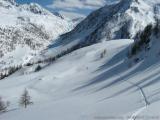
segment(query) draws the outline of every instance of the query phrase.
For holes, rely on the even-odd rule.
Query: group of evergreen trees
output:
[[[1,70],[0,73],[0,80],[5,78],[6,77],[7,77],[12,74],[14,73],[22,67],[23,66],[20,65],[16,66],[12,66]]]
[[[136,55],[140,50],[141,52],[141,49],[145,48],[145,50],[151,49],[149,48],[150,38],[153,34],[155,37],[159,37],[160,35],[160,21],[158,18],[156,21],[156,24],[154,25],[151,24],[145,27],[144,31],[137,34],[136,38],[136,42],[134,44],[131,49],[130,55],[132,56]]]
[[[35,62],[31,62],[26,64],[26,66],[31,66],[35,64],[46,63],[51,63],[58,59],[59,58],[72,52],[73,51],[74,51],[85,46],[82,46],[82,44],[78,44],[74,46],[63,51],[62,51],[58,54],[54,56],[47,58],[43,60],[39,60]]]
[[[27,90],[26,88],[20,98],[19,103],[19,105],[25,108],[29,107],[27,106],[33,104],[33,101],[32,103],[31,98],[28,91]],[[0,114],[2,112],[6,112],[8,107],[9,107],[10,102],[9,104],[9,102],[5,102],[2,98],[1,96],[0,98]]]
[[[2,100],[2,97],[0,97],[0,113],[3,112],[5,112],[8,106],[9,106],[9,102],[6,102]]]
[[[132,56],[137,54],[142,48],[148,46],[148,45],[150,41],[150,37],[152,33],[153,29],[153,27],[151,24],[147,26],[142,33],[139,34],[141,35],[137,35],[138,39],[134,44],[131,50],[131,54]]]

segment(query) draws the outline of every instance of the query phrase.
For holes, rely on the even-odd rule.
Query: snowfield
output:
[[[38,72],[31,72],[34,67],[27,67],[20,70],[11,76],[1,81],[0,82],[0,94],[5,100],[9,100],[11,104],[8,112],[0,115],[0,119],[5,120],[45,120],[43,119],[50,120],[83,120],[104,119],[113,118],[118,119],[122,118],[126,120],[134,120],[135,116],[148,115],[148,114],[157,116],[159,115],[157,111],[159,105],[156,101],[160,99],[159,90],[160,90],[158,81],[160,68],[159,57],[155,56],[154,60],[150,59],[142,61],[137,64],[134,64],[134,60],[128,60],[127,55],[128,48],[133,42],[133,40],[113,40],[100,43],[75,51],[59,59],[53,63],[48,65],[43,65],[44,68]],[[18,102],[22,93],[25,88],[27,88],[35,104],[25,109],[23,109],[18,106]],[[150,104],[149,106],[146,106],[146,102],[141,90],[137,86],[139,85],[142,89]],[[147,55],[152,58],[156,54],[151,54],[158,45],[156,45]],[[101,58],[101,53],[106,50],[105,56]],[[159,43],[158,39],[154,44]],[[134,67],[129,67],[133,63]],[[30,74],[26,72],[30,70]]]

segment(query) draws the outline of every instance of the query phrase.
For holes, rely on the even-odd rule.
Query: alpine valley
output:
[[[141,119],[148,120],[153,119],[157,120],[160,119],[159,113],[160,103],[160,14],[160,0],[121,0],[104,6],[88,15],[86,18],[76,25],[61,15],[52,13],[35,3],[19,5],[13,0],[0,0],[0,7],[0,79],[0,120],[102,120],[136,120]]]

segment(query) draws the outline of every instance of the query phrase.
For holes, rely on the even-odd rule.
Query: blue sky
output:
[[[26,3],[35,2],[45,7],[47,5],[52,4],[53,0],[16,0],[16,2],[21,3]]]

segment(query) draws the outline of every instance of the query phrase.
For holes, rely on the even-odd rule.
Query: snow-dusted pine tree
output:
[[[31,98],[28,91],[26,90],[28,89],[25,89],[20,99],[20,105],[26,108],[28,107],[26,106],[33,104],[33,101],[32,103]]]

